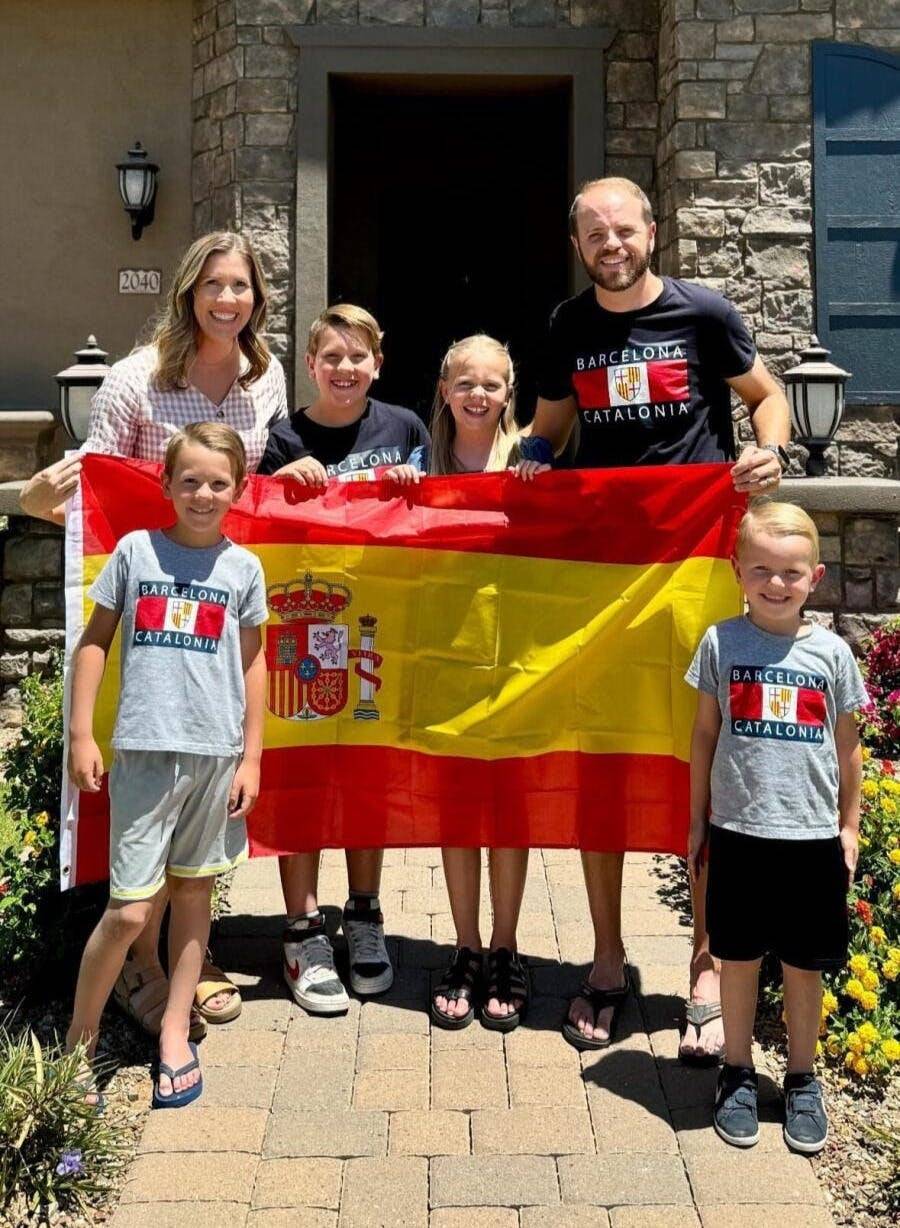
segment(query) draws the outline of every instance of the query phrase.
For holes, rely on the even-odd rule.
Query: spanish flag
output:
[[[257,554],[266,574],[269,620],[264,630],[268,675],[261,796],[249,822],[253,855],[336,847],[425,846],[549,846],[684,853],[688,823],[689,750],[695,696],[682,678],[702,633],[711,623],[740,612],[740,596],[728,559],[743,506],[724,464],[552,473],[526,484],[507,473],[429,479],[401,493],[391,483],[332,483],[320,494],[277,479],[254,477],[222,526],[228,537]],[[91,611],[86,593],[120,537],[137,528],[163,528],[174,519],[159,484],[159,465],[88,455],[67,525],[67,631],[71,653]],[[63,886],[101,879],[107,871],[107,795],[70,796],[63,816]],[[118,645],[114,645],[95,713],[95,735],[109,766],[119,670]],[[179,619],[208,618],[210,611],[179,609]],[[151,615],[162,627],[170,613],[162,606]],[[216,696],[209,695],[210,720],[215,721]]]

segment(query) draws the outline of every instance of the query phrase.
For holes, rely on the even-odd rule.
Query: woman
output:
[[[283,366],[269,351],[262,334],[267,314],[267,287],[249,240],[238,234],[217,231],[197,239],[183,256],[149,345],[138,347],[114,365],[93,400],[88,439],[80,452],[45,468],[26,484],[20,502],[26,514],[63,524],[65,500],[77,490],[82,453],[92,452],[162,462],[169,437],[188,422],[221,421],[233,427],[244,441],[250,471],[257,469],[271,425],[288,414]],[[160,930],[168,896],[164,887],[157,895],[148,925],[134,945],[115,990],[117,1001],[148,1031],[157,1034],[169,990],[158,955]],[[236,1017],[242,1005],[238,989],[207,958],[195,1002],[198,1015],[192,1035],[195,1039],[205,1031],[203,1020],[223,1023]]]

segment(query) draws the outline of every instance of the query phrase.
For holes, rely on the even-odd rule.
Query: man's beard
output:
[[[591,267],[585,260],[579,244],[578,254],[586,273],[597,286],[609,292],[621,292],[629,289],[641,279],[648,270],[650,265],[651,250],[649,243],[642,256],[628,254],[626,263],[618,267],[606,266],[601,263],[602,257],[599,257],[595,266]]]

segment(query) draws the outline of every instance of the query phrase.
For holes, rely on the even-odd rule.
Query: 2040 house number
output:
[[[119,294],[147,294],[156,295],[160,293],[161,287],[161,271],[157,269],[119,269]]]

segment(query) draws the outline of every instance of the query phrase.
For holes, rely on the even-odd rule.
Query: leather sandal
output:
[[[487,1029],[502,1032],[509,1032],[515,1029],[526,1016],[530,997],[530,990],[527,969],[517,952],[505,947],[487,952],[486,987],[484,993],[485,1002],[480,1011],[481,1024]],[[511,1004],[518,998],[520,1006],[504,1016],[489,1013],[486,1002],[492,998]]]
[[[480,992],[483,962],[483,955],[467,947],[461,947],[454,951],[441,980],[434,988],[430,1004],[430,1014],[434,1023],[447,1030],[460,1030],[470,1025],[475,1017],[475,1004]],[[468,1003],[468,1011],[462,1016],[451,1015],[437,1007],[436,997],[443,997],[449,1001],[464,1001]]]
[[[606,1039],[585,1036],[567,1016],[562,1028],[562,1034],[567,1041],[579,1050],[598,1050],[607,1048],[614,1042],[616,1025],[620,1011],[631,989],[630,975],[626,964],[623,968],[623,986],[615,988],[596,988],[590,984],[588,980],[583,981],[575,998],[581,998],[589,1003],[592,1013],[592,1024],[596,1026],[597,1016],[602,1010],[612,1007],[612,1014],[609,1025],[609,1033]]]
[[[208,1023],[219,1024],[230,1022],[240,1015],[242,1007],[242,1001],[238,987],[213,962],[209,950],[207,950],[195,996],[194,1008]],[[208,1005],[211,999],[223,993],[229,993],[229,999],[223,1007],[215,1009]]]
[[[151,1036],[158,1037],[168,997],[168,980],[160,966],[143,969],[137,967],[135,959],[128,955],[113,988],[113,997],[119,1008]],[[193,1007],[190,1016],[189,1039],[194,1042],[202,1040],[207,1034],[207,1024]]]
[[[722,1017],[721,1002],[700,1003],[685,1001],[685,1027],[682,1033],[679,1048],[679,1059],[684,1064],[697,1067],[709,1067],[718,1065],[724,1057],[724,1045],[716,1052],[697,1054],[683,1051],[682,1046],[691,1027],[695,1030],[697,1044],[700,1040],[702,1027]]]

